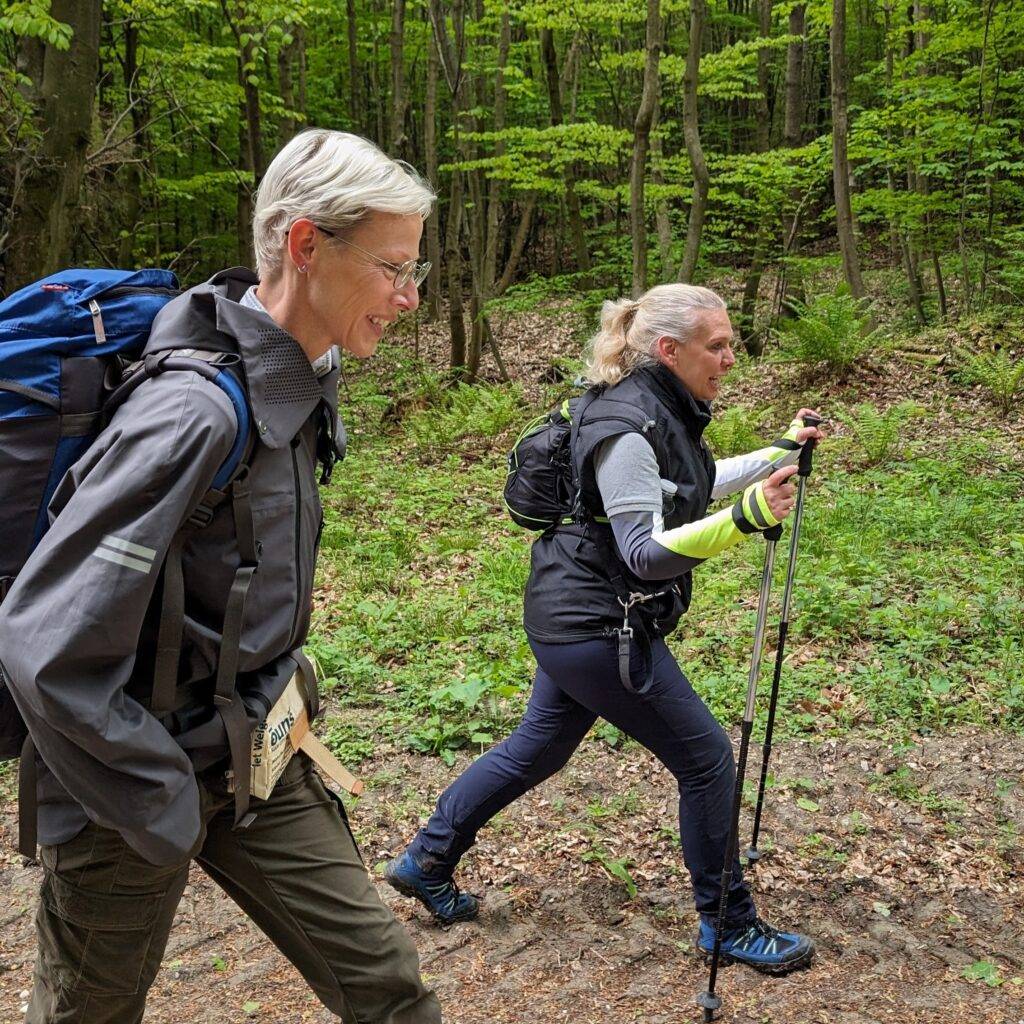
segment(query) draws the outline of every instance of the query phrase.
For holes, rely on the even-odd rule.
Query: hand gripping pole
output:
[[[811,438],[806,441],[801,450],[798,465],[797,494],[789,550],[787,571],[766,726],[758,791],[755,810],[751,843],[745,854],[748,864],[756,864],[762,855],[757,846],[760,830],[772,745],[786,641],[788,636],[791,603],[798,547],[802,523],[806,480],[811,473],[813,454],[817,439]],[[818,426],[822,421],[818,416],[804,416],[804,426]]]
[[[724,855],[721,889],[714,946],[710,959],[708,989],[698,996],[697,1003],[702,1008],[705,1023],[715,1020],[715,1013],[721,1006],[721,999],[715,992],[729,892],[733,875],[733,866],[738,854],[739,820],[744,779],[755,707],[757,684],[760,673],[768,602],[770,593],[776,543],[782,534],[781,524],[764,531],[766,546],[756,623],[754,643],[748,682],[746,703],[742,722],[740,747],[733,798],[730,832]]]

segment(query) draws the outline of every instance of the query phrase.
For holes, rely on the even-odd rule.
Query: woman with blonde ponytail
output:
[[[654,287],[639,298],[605,302],[585,371],[591,387],[574,409],[572,453],[579,489],[578,514],[543,533],[533,544],[523,623],[539,666],[525,717],[512,735],[480,758],[440,796],[434,813],[404,853],[389,864],[384,876],[400,892],[418,898],[443,923],[473,918],[479,902],[454,885],[452,872],[480,828],[505,806],[563,766],[599,716],[654,752],[676,779],[680,800],[680,834],[700,919],[698,945],[707,951],[713,945],[735,772],[730,741],[680,669],[664,641],[689,606],[693,569],[749,536],[779,523],[795,504],[792,476],[803,441],[824,436],[818,428],[803,426],[803,408],[782,437],[760,451],[716,462],[701,438],[723,378],[734,363],[731,325],[723,299],[708,289],[679,283]],[[773,928],[758,917],[738,863],[734,865],[722,950],[725,956],[770,974],[784,973],[810,963],[815,947],[807,937]],[[708,516],[710,501],[740,491],[736,503]]]

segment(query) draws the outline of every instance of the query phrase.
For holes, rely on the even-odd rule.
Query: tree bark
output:
[[[438,61],[437,50],[432,40],[428,40],[427,49],[426,85],[424,115],[424,141],[426,172],[429,181],[436,190],[439,186],[438,169],[437,132],[436,128],[437,108]],[[425,224],[426,234],[427,257],[432,266],[427,279],[427,317],[433,322],[440,318],[441,298],[441,269],[440,212],[436,208]]]
[[[833,0],[830,42],[831,91],[833,128],[833,178],[836,208],[837,232],[846,282],[855,298],[864,298],[865,290],[861,276],[854,232],[850,190],[850,171],[847,148],[848,130],[846,40],[846,0]]]
[[[769,235],[767,218],[762,217],[759,223],[755,245],[745,283],[739,318],[739,327],[741,340],[748,353],[756,359],[763,351],[763,339],[755,330],[756,309]],[[767,152],[770,147],[770,114],[768,52],[767,47],[763,46],[758,50],[758,63],[757,67],[759,94],[756,104],[756,144],[758,152]],[[759,32],[762,40],[766,42],[770,35],[772,0],[758,0]]]
[[[294,34],[291,41],[279,48],[277,60],[279,90],[284,110],[284,114],[278,126],[278,146],[284,146],[296,133],[294,81],[293,76],[293,62],[298,50],[298,38]]]
[[[697,97],[701,43],[706,16],[706,0],[691,0],[690,29],[684,79],[683,120],[684,139],[693,171],[693,194],[690,208],[687,233],[679,279],[686,284],[692,282],[698,261],[702,231],[706,212],[710,178],[700,139],[698,118]]]
[[[98,69],[102,3],[98,0],[54,0],[49,11],[54,18],[72,26],[73,34],[67,51],[28,40],[20,66],[36,70],[29,92],[34,115],[42,136],[37,160],[29,167],[17,199],[11,243],[5,259],[5,285],[10,291],[69,264],[76,232],[76,218],[93,116]]]
[[[346,9],[350,102],[349,116],[351,129],[355,132],[359,130],[362,124],[362,117],[365,111],[363,106],[358,53],[358,27],[354,0],[346,0]]]
[[[644,188],[647,156],[651,130],[658,101],[661,36],[660,0],[647,0],[647,11],[645,47],[646,56],[641,99],[634,123],[634,141],[630,177],[630,223],[632,242],[632,294],[637,297],[647,289],[647,230],[644,206]]]
[[[591,268],[590,255],[586,240],[579,200],[574,184],[577,171],[576,165],[572,165],[568,170],[564,195],[569,224],[569,229],[578,270],[588,273]],[[563,123],[563,109],[561,97],[561,85],[552,29],[542,27],[540,41],[549,99],[551,126],[556,127]]]
[[[663,199],[659,199],[655,208],[655,219],[661,267],[660,282],[672,281],[676,277],[672,254],[672,232],[667,202]],[[651,176],[653,184],[660,186],[665,184],[664,175],[661,163],[663,159],[663,143],[661,137],[655,130],[657,126],[657,117],[652,128],[651,149],[652,161]]]
[[[391,72],[391,102],[389,134],[391,155],[395,157],[403,157],[407,142],[404,130],[405,107],[404,40],[405,0],[392,0],[393,5],[390,44]]]
[[[465,41],[465,9],[463,0],[455,0],[444,6],[441,0],[430,0],[428,8],[439,62],[452,93],[451,121],[454,132],[454,150],[457,155],[461,153],[460,123],[465,85],[465,77],[462,65]],[[445,251],[451,344],[450,353],[450,365],[454,371],[465,373],[467,346],[462,289],[462,262],[460,241],[463,199],[463,173],[456,168],[452,170],[448,219],[446,227]],[[453,28],[454,40],[449,37],[446,23],[445,6],[449,9]]]
[[[140,158],[145,149],[146,106],[137,95],[140,86],[139,81],[138,52],[139,30],[138,23],[130,19],[125,26],[123,73],[126,95],[131,106],[133,137],[131,151],[133,158],[126,166],[125,206],[118,253],[118,265],[126,268],[134,265],[134,246],[140,212],[142,208]]]

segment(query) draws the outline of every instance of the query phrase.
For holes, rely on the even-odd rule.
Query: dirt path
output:
[[[735,1024],[862,1024],[897,1021],[918,1024],[1019,1024],[1024,1021],[1024,781],[1024,738],[965,731],[953,736],[924,736],[912,748],[894,752],[876,740],[783,744],[766,824],[775,849],[756,869],[755,890],[766,918],[803,928],[818,938],[820,954],[813,969],[778,981],[732,966],[720,977],[726,1020]],[[382,894],[410,928],[449,1022],[664,1024],[700,1019],[693,1002],[706,977],[692,946],[695,919],[673,834],[675,807],[667,774],[635,745],[620,751],[589,741],[565,771],[503,814],[465,861],[464,886],[486,897],[480,921],[442,931],[418,908],[382,887]],[[146,1024],[327,1021],[333,1018],[319,1007],[290,967],[201,872],[193,873],[147,1011]],[[401,845],[450,773],[437,759],[408,758],[363,766],[371,791],[352,815],[368,861],[376,864]],[[19,1021],[33,962],[32,915],[39,872],[6,853],[0,868],[0,1022]],[[601,866],[623,862],[638,890],[635,898]],[[8,802],[3,816],[4,849],[12,844],[13,808]],[[963,970],[983,972],[992,963],[991,983],[964,979]]]

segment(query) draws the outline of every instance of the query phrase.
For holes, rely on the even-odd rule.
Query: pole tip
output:
[[[714,994],[709,991],[705,991],[697,997],[697,1003],[703,1010],[703,1021],[707,1024],[715,1020],[716,1011],[720,1009],[722,1005],[722,1001],[720,997]]]
[[[753,847],[747,849],[744,856],[749,866],[757,863],[763,856],[762,852]]]

